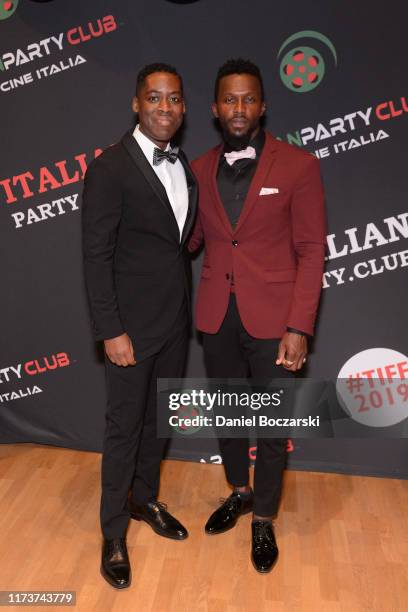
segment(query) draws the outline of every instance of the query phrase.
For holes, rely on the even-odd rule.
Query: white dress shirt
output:
[[[156,146],[150,139],[141,132],[138,124],[134,130],[133,135],[151,166],[165,188],[169,200],[178,225],[181,238],[188,211],[188,192],[186,176],[183,166],[179,159],[173,164],[166,159],[162,161],[159,165],[153,165],[153,153]],[[169,143],[165,150],[167,151],[171,148]]]

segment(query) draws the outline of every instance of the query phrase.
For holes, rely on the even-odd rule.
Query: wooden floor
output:
[[[0,590],[76,590],[77,610],[165,612],[305,611],[356,612],[362,610],[385,612],[408,611],[408,483],[404,481],[303,472],[286,472],[283,500],[276,528],[281,557],[271,574],[257,575],[250,562],[250,516],[243,517],[234,530],[211,538],[203,533],[203,526],[221,496],[227,495],[222,466],[172,461],[164,462],[160,497],[189,530],[190,538],[181,542],[167,540],[154,534],[146,524],[132,522],[128,532],[128,545],[133,573],[132,587],[123,591],[114,590],[99,576],[100,536],[98,519],[100,490],[100,454],[24,444],[0,446]]]

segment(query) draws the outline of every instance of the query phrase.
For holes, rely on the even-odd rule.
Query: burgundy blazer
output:
[[[205,252],[196,307],[196,324],[198,329],[207,333],[216,333],[220,328],[228,307],[230,292],[230,279],[233,272],[237,304],[242,323],[248,333],[256,338],[280,338],[289,326],[312,336],[321,289],[326,239],[326,224],[323,190],[318,159],[297,147],[281,142],[267,132],[265,144],[235,231],[233,231],[217,190],[216,175],[222,145],[217,146],[194,161],[192,167],[198,181],[200,197],[198,215],[188,247],[191,252],[197,249],[204,240]]]

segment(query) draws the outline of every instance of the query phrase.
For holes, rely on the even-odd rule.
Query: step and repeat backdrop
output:
[[[264,76],[267,104],[266,127],[278,138],[310,151],[320,158],[328,209],[327,258],[319,320],[306,375],[312,378],[354,377],[364,379],[408,376],[407,278],[408,264],[407,150],[408,122],[408,80],[406,66],[405,2],[397,0],[385,10],[383,2],[331,1],[272,3],[265,0],[205,0],[187,1],[151,0],[49,0],[0,0],[0,99],[1,123],[0,208],[1,254],[0,443],[33,442],[100,452],[106,405],[102,348],[92,339],[82,271],[80,227],[82,181],[88,163],[134,124],[130,105],[138,69],[148,62],[164,61],[175,65],[184,77],[187,109],[181,144],[191,160],[219,141],[210,110],[217,67],[230,57],[242,56],[258,63]],[[396,437],[370,437],[366,439],[299,439],[288,441],[288,468],[408,477],[407,442]],[[171,457],[217,463],[221,461],[216,441],[186,439],[172,441],[168,452]],[[200,338],[193,332],[186,376],[205,377]],[[364,410],[383,411],[383,423],[393,425],[392,404],[368,397]],[[193,262],[194,278],[199,278],[200,258]],[[256,457],[256,444],[249,448],[250,457]]]

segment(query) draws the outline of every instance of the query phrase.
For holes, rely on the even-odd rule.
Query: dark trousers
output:
[[[130,519],[128,496],[131,488],[133,501],[137,504],[143,504],[157,499],[160,475],[160,464],[167,443],[166,439],[158,438],[156,431],[157,378],[178,378],[183,376],[188,340],[188,333],[186,308],[183,307],[171,334],[157,353],[139,362],[134,366],[118,367],[105,358],[108,401],[102,463],[102,492],[100,514],[102,531],[105,538],[110,539],[124,536]]]
[[[243,327],[237,307],[235,295],[231,294],[229,305],[225,318],[219,331],[215,334],[203,334],[203,345],[208,378],[245,378],[249,376],[253,378],[290,378],[294,375],[275,363],[280,339],[258,339],[249,335]],[[261,516],[277,515],[282,486],[282,478],[286,460],[286,450],[287,440],[279,438],[257,439],[257,451],[254,475],[254,512]],[[246,486],[249,481],[249,439],[240,438],[238,439],[220,439],[219,443],[228,482],[234,486]]]

